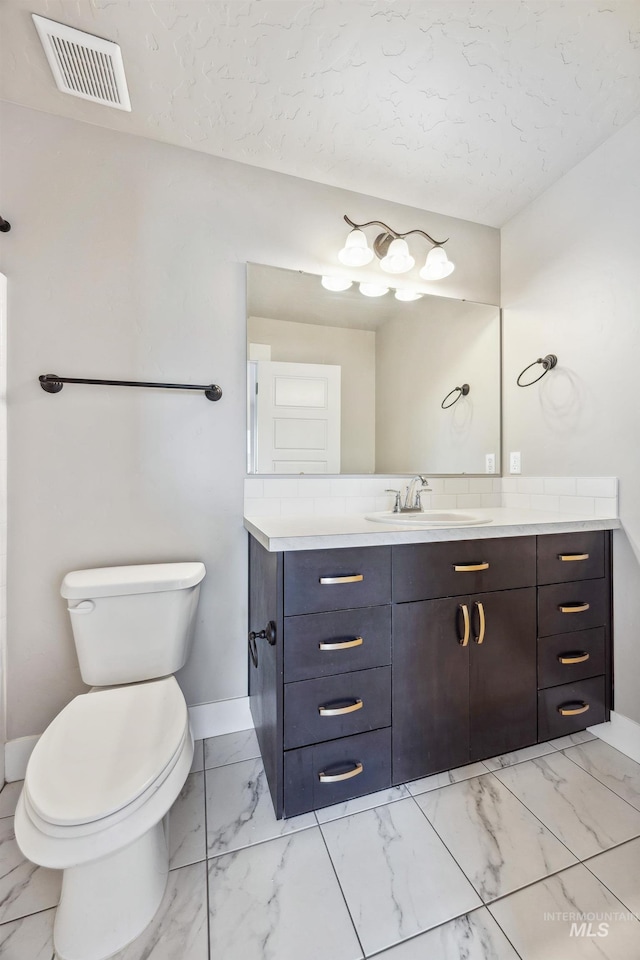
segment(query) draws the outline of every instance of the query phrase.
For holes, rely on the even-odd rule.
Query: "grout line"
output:
[[[425,819],[444,847],[456,864],[464,877],[481,901],[481,905],[484,905],[481,894],[462,867],[458,860],[436,828],[418,802],[416,797],[412,797],[421,814]]]
[[[210,959],[211,939],[211,931],[210,929],[211,923],[209,883],[208,833],[207,798],[207,772],[204,766],[205,753],[204,748],[204,738],[201,744],[203,755],[203,789],[204,811],[204,825],[205,857],[204,861],[205,873],[206,899],[206,914],[207,934],[206,957]]]
[[[595,859],[610,851],[608,850],[587,859],[586,861],[582,861],[582,864],[601,885],[606,889],[640,922],[640,911],[637,911],[631,907],[600,878],[589,866],[589,861]],[[638,837],[625,841],[612,849],[617,849],[639,839]]]
[[[608,790],[614,795],[620,799],[638,813],[640,814],[640,809],[633,804],[589,770],[588,770],[580,764],[575,761],[572,757],[567,756],[564,750],[562,752],[564,756],[585,773],[586,773]],[[575,746],[581,746],[580,744]]]
[[[328,847],[327,842],[322,829],[322,825],[318,822],[318,828],[332,868],[350,920],[352,924],[356,938],[362,954],[363,959],[366,955],[359,934],[350,909],[335,866]]]
[[[237,854],[245,850],[254,848],[273,841],[287,838],[306,831],[315,829],[320,825],[316,823],[312,823],[301,828],[272,836],[238,847],[212,854],[209,853],[209,848],[207,843],[207,854],[206,858],[207,862],[224,856]]]

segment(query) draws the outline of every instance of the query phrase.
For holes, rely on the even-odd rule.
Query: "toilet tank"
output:
[[[205,566],[200,562],[183,562],[110,567],[74,571],[66,574],[60,592],[67,600],[82,679],[91,686],[106,686],[154,679],[175,673],[185,664],[191,647],[201,581],[205,575]]]

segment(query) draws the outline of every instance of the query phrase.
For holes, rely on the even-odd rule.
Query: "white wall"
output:
[[[417,301],[423,311],[396,315],[384,323],[377,332],[376,359],[376,469],[380,474],[399,468],[409,473],[485,473],[487,452],[496,457],[496,471],[500,472],[500,326],[499,309],[485,304],[439,301]],[[467,396],[461,396],[450,409],[443,410],[440,405],[450,391],[466,382],[471,388]]]
[[[6,352],[7,286],[6,277],[0,273],[0,786],[4,783],[5,769],[4,747],[6,739],[6,694],[5,690],[6,674],[6,656],[7,618],[6,601],[7,537],[6,533],[7,515],[7,501],[6,497],[7,483],[6,455],[7,451],[6,384]]]
[[[248,322],[249,340],[272,345],[272,361],[332,364],[341,366],[341,420],[340,467],[341,473],[350,474],[374,473],[375,467],[375,369],[376,336],[374,331],[287,321],[261,317],[249,317]]]
[[[2,108],[2,176],[12,232],[2,239],[3,262],[11,296],[9,343],[9,560],[8,736],[38,734],[66,702],[82,688],[59,583],[67,570],[96,565],[174,559],[203,559],[209,571],[202,591],[194,653],[180,678],[190,705],[246,694],[246,536],[242,527],[246,392],[245,261],[325,274],[345,236],[344,212],[357,220],[378,219],[451,237],[448,247],[459,268],[452,277],[431,287],[439,294],[497,303],[500,237],[497,230],[427,213],[151,141],[5,104]],[[37,384],[39,373],[121,379],[150,379],[221,384],[225,396],[215,405],[199,394],[67,385],[59,395],[46,395]],[[360,275],[378,276],[376,267],[368,267]]]
[[[637,163],[640,155],[640,118],[617,133],[505,226],[502,232],[502,302],[504,310],[504,451],[521,450],[523,473],[534,475],[617,475],[620,479],[620,514],[625,531],[614,534],[615,710],[640,723],[640,423],[639,373],[640,353],[640,194]],[[558,355],[560,365],[535,386],[522,390],[515,385],[516,376],[528,363],[550,352]]]

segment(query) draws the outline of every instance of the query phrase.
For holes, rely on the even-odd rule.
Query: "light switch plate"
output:
[[[509,470],[510,474],[521,474],[521,452],[511,452],[509,455]]]

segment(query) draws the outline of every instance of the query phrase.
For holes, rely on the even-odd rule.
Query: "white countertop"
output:
[[[525,510],[502,508],[469,508],[465,511],[490,522],[483,525],[433,528],[376,522],[357,516],[255,517],[244,517],[244,527],[270,552],[465,540],[524,536],[542,534],[617,529],[621,524],[619,518],[599,518],[577,514],[557,513],[541,510]]]

